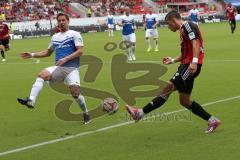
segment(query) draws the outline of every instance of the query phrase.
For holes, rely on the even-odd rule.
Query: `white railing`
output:
[[[146,7],[151,7],[155,13],[159,13],[160,8],[161,6],[160,5],[156,3],[151,0],[143,0],[143,6]]]
[[[27,31],[32,31],[36,30],[35,23],[38,22],[40,25],[41,30],[50,30],[51,28],[50,21],[48,20],[39,20],[41,21],[36,21],[20,22],[15,22],[13,23],[14,27],[14,29],[20,31],[20,32],[23,31],[29,30]],[[70,26],[82,26],[99,25],[106,24],[107,20],[107,17],[92,17],[90,18],[71,18],[70,21]],[[138,22],[142,22],[142,15],[132,15],[134,16],[136,21]],[[165,14],[157,14],[159,20],[164,20]],[[119,22],[121,18],[121,16],[114,16],[115,20],[115,22]],[[54,28],[57,24],[57,22],[55,18],[51,23]]]
[[[79,3],[70,3],[69,6],[71,11],[75,13],[77,15],[83,18],[88,17],[86,16],[87,14],[87,8],[81,4]]]
[[[214,0],[197,0],[197,2],[200,2],[205,3],[209,6],[207,7],[212,7],[210,6],[215,5],[217,9],[217,12],[220,14],[224,14],[225,13],[224,9],[225,10],[222,5],[218,2]]]

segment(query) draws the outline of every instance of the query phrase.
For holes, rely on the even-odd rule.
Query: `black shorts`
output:
[[[178,70],[174,75],[170,81],[174,84],[175,88],[177,89],[179,93],[185,93],[190,95],[192,91],[194,83],[194,79],[200,74],[202,64],[198,64],[197,70],[195,74],[193,76],[189,75],[188,69],[189,65],[190,64],[181,64],[178,69]]]
[[[229,24],[237,25],[236,24],[236,20],[234,18],[233,20],[229,20]]]
[[[7,49],[9,49],[9,39],[5,39],[7,40],[0,40],[0,45],[2,45]]]

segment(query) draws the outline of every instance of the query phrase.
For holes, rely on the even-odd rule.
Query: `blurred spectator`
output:
[[[11,21],[10,23],[10,30],[13,35],[14,33],[14,25]]]
[[[88,7],[87,14],[88,17],[92,17],[92,11],[91,7]]]
[[[39,22],[36,22],[35,25],[37,31],[40,30],[40,26]]]

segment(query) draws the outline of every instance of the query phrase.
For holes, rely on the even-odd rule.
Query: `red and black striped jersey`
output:
[[[1,25],[0,23],[0,38],[1,40],[10,39],[9,33],[9,29],[7,24],[2,23]]]
[[[202,35],[199,29],[198,25],[195,24],[191,22],[184,22],[182,26],[180,27],[180,31],[181,49],[181,54],[182,58],[181,60],[181,64],[188,64],[192,62],[193,58],[193,51],[192,40],[194,40],[198,39],[199,41],[200,52],[199,55],[198,60],[198,64],[202,64],[203,62],[204,57],[203,42]]]
[[[236,9],[233,7],[227,7],[226,12],[227,18],[230,20],[234,20],[235,19],[235,15]]]

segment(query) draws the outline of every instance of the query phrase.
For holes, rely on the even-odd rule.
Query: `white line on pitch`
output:
[[[26,64],[24,65],[33,64],[43,63],[50,64],[54,64],[54,63],[52,60],[51,62],[47,61],[44,62],[43,60],[43,62],[38,59],[35,59],[35,62],[23,62],[25,61],[21,62],[8,62],[0,63],[0,64],[5,65],[3,64],[8,65],[17,65]],[[205,62],[240,62],[240,60],[238,59],[231,59],[227,60],[205,60]],[[145,60],[147,61],[135,61],[138,63],[161,63],[161,61],[149,61]],[[103,62],[103,64],[111,64],[112,62],[110,61],[108,62]],[[8,58],[11,59],[18,59],[16,58]],[[94,62],[89,62],[90,64],[92,63],[96,63]]]
[[[52,140],[43,142],[41,143],[36,144],[11,150],[3,152],[0,152],[0,156],[2,156],[18,152],[35,148],[42,146],[51,144],[67,140],[72,139],[83,136],[93,134],[95,133],[104,131],[123,126],[133,123],[134,123],[133,121],[129,121],[129,122],[120,123],[115,125],[113,125],[106,127],[91,131],[83,132],[78,134],[65,137]],[[224,99],[211,102],[203,104],[202,106],[207,106],[215,104],[224,102],[229,101],[240,98],[240,96],[234,96],[236,97],[232,97]],[[179,109],[181,110],[177,110],[170,112],[163,113],[163,114],[168,115],[185,111],[188,109]],[[148,119],[154,118],[155,116],[151,116],[153,117],[149,117]],[[155,115],[157,116],[159,115]]]

